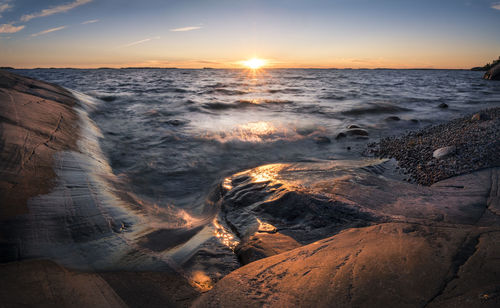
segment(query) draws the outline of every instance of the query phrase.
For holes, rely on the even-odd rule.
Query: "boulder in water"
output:
[[[330,138],[329,138],[325,136],[318,136],[314,138],[314,141],[318,144],[327,144],[331,143],[331,142]]]
[[[347,126],[347,129],[350,129],[361,128],[361,127],[355,124],[351,124]]]
[[[338,133],[335,139],[341,139],[346,137],[346,134],[344,132],[340,132],[339,135]]]
[[[351,129],[347,131],[348,134],[352,136],[354,135],[357,136],[368,136],[369,134],[366,130],[362,129]]]
[[[385,121],[389,122],[396,121],[400,121],[401,119],[397,116],[390,116],[386,118]]]

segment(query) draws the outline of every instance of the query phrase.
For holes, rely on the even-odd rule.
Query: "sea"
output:
[[[367,144],[388,136],[397,136],[409,131],[436,124],[489,107],[498,106],[500,102],[500,83],[482,79],[482,72],[462,70],[410,70],[270,69],[252,70],[240,69],[45,69],[13,70],[18,74],[57,84],[78,94],[78,99],[90,101],[94,107],[88,110],[88,115],[99,131],[99,145],[114,175],[121,180],[121,188],[132,193],[140,203],[153,204],[155,208],[174,210],[185,218],[200,219],[207,215],[207,200],[214,189],[228,176],[247,169],[270,163],[284,163],[330,161],[346,159],[362,160]]]

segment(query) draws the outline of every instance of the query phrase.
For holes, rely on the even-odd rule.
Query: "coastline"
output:
[[[199,294],[195,287],[168,264],[135,246],[132,241],[139,233],[147,231],[143,215],[135,210],[133,204],[116,196],[106,182],[110,168],[102,158],[97,143],[98,133],[86,117],[85,106],[70,92],[58,86],[9,73],[0,70],[0,122],[1,128],[0,204],[0,244],[2,281],[2,292],[0,302],[7,307],[42,305],[46,306],[81,307],[95,306],[110,307],[140,306],[146,303],[153,307],[160,307],[166,303],[172,306],[185,307]]]
[[[494,306],[500,303],[498,250],[500,235],[500,205],[499,168],[488,168],[436,183],[429,188],[403,182],[391,173],[394,169],[389,160],[374,160],[361,163],[350,161],[266,165],[238,173],[224,180],[213,203],[223,209],[222,218],[243,240],[236,252],[245,265],[229,274],[198,300],[197,306],[280,305],[327,306],[334,301],[343,306],[382,306],[391,304],[411,307],[436,304],[443,306],[469,303],[473,306]],[[19,220],[11,220],[38,206],[50,213],[55,205],[62,204],[70,209],[54,220],[43,220],[51,215],[32,215],[29,221],[54,223],[69,222],[70,237],[50,237],[52,244],[60,244],[69,250],[101,251],[84,254],[78,266],[66,268],[51,261],[37,260],[26,261],[17,247],[12,255],[11,241],[2,246],[2,257],[11,257],[0,268],[10,284],[0,300],[8,305],[43,303],[47,305],[80,306],[188,306],[201,294],[185,278],[170,269],[168,264],[154,263],[141,248],[130,249],[123,243],[139,234],[141,216],[127,210],[127,205],[109,195],[111,207],[102,206],[97,181],[81,183],[80,176],[96,166],[85,162],[85,153],[81,153],[82,125],[74,108],[77,102],[72,93],[58,87],[0,71],[1,99],[12,104],[2,104],[2,154],[6,157],[0,171],[10,176],[9,181],[2,182],[2,204],[9,204],[0,217],[10,223],[3,226],[0,240],[9,239],[8,228],[18,226]],[[115,259],[123,262],[115,269],[90,262],[114,251],[126,252]],[[141,263],[151,266],[126,269],[124,265]],[[83,210],[72,216],[67,213],[81,205]],[[29,224],[22,227],[39,231],[37,224]],[[72,288],[84,290],[77,296],[71,293]],[[87,217],[107,217],[102,222]],[[73,255],[59,259],[73,261]],[[80,242],[89,242],[89,246],[78,246]],[[55,255],[65,251],[56,248]],[[13,181],[23,185],[11,186]],[[80,225],[74,230],[70,224]],[[26,293],[35,294],[24,299]]]

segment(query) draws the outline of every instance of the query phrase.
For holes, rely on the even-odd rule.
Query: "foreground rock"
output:
[[[75,150],[79,130],[76,112],[72,108],[76,103],[74,97],[67,91],[59,87],[0,71],[0,121],[2,142],[0,146],[0,168],[1,172],[0,185],[0,198],[2,206],[0,208],[0,219],[27,213],[27,199],[37,195],[48,193],[54,185],[56,176],[52,166],[54,154],[58,151]]]
[[[240,173],[226,180],[221,204],[225,221],[242,239],[238,250],[242,262],[254,261],[228,275],[196,303],[195,307],[289,307],[496,307],[500,302],[500,260],[496,257],[500,250],[500,168],[492,168],[442,181],[428,188],[403,182],[392,171],[392,162],[366,161],[364,166],[357,162],[338,162],[323,163],[280,164],[264,166]]]
[[[500,262],[495,255],[500,253],[500,246],[496,244],[500,237],[500,232],[484,232],[472,227],[454,229],[399,223],[390,223],[365,228],[345,230],[337,235],[288,252],[252,263],[228,275],[211,291],[203,296],[195,307],[335,307],[492,307],[500,303],[498,286]]]
[[[173,266],[150,249],[140,247],[139,243],[146,242],[145,247],[155,246],[147,241],[154,229],[148,227],[146,213],[137,211],[131,196],[118,196],[110,182],[114,177],[99,148],[97,130],[86,115],[86,105],[76,99],[73,93],[54,85],[0,71],[0,263],[0,307],[37,306],[72,307],[141,307],[186,306],[200,293],[186,278],[191,274],[181,275],[173,270]],[[177,239],[165,239],[163,245],[175,245]],[[186,235],[177,230],[174,234]]]
[[[156,272],[85,272],[70,270],[47,260],[31,260],[27,261],[0,264],[0,274],[2,278],[0,282],[0,302],[2,307],[188,307],[191,301],[197,297],[198,293],[185,281],[181,280],[174,273]]]
[[[497,169],[489,169],[443,181],[431,187],[422,187],[404,182],[397,178],[393,161],[367,160],[363,161],[337,161],[326,163],[304,163],[267,165],[245,171],[226,179],[219,203],[221,207],[221,218],[241,240],[242,251],[248,256],[252,247],[260,258],[275,254],[272,247],[280,252],[297,247],[297,243],[304,245],[335,234],[341,230],[387,222],[416,222],[430,224],[442,223],[451,224],[475,224],[487,213],[496,213],[497,209],[489,194],[496,187]],[[492,205],[486,208],[489,201]]]

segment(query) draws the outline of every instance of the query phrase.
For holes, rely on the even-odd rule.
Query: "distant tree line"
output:
[[[489,63],[485,65],[482,67],[475,67],[470,70],[477,71],[487,71],[493,67],[500,63],[500,57],[496,60],[495,60],[491,63]]]

